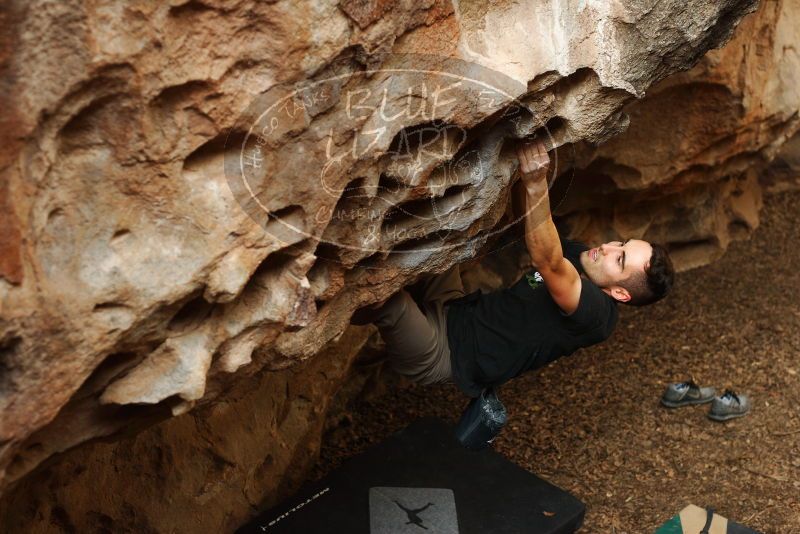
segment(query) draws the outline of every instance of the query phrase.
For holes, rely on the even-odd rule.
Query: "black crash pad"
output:
[[[419,420],[363,454],[349,460],[338,469],[318,482],[307,484],[293,497],[239,529],[239,533],[363,533],[367,534],[440,533],[480,534],[521,533],[550,534],[573,533],[582,523],[586,507],[578,499],[514,464],[490,449],[475,452],[463,449],[454,438],[452,426],[438,419],[427,418]]]

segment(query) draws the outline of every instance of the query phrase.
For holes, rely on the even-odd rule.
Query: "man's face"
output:
[[[631,239],[624,242],[615,241],[607,243],[583,252],[580,256],[580,261],[589,279],[617,300],[627,301],[630,297],[627,290],[619,286],[619,282],[626,280],[635,273],[643,273],[652,255],[652,247],[647,241]]]

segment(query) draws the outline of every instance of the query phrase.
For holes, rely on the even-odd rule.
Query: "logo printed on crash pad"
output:
[[[425,530],[438,533],[459,534],[453,490],[440,488],[374,487],[369,489],[370,523],[370,534],[386,534],[421,533]]]
[[[413,510],[405,507],[403,504],[395,500],[395,504],[405,512],[408,516],[408,520],[406,524],[413,524],[425,529],[428,528],[424,526],[424,522],[419,514],[424,511],[435,503],[428,502],[425,506]]]

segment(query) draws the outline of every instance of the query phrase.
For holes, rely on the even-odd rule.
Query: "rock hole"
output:
[[[382,160],[386,166],[386,174],[393,176],[402,183],[409,185],[419,184],[429,172],[437,166],[445,162],[451,161],[467,142],[468,136],[464,128],[438,120],[428,122],[400,130],[393,139],[388,150]]]
[[[74,394],[70,401],[76,400],[101,391],[109,384],[137,365],[144,359],[143,355],[132,352],[117,352],[109,355],[97,366]]]
[[[281,221],[293,218],[293,215],[300,213],[304,214],[305,210],[301,206],[297,205],[290,205],[270,212],[266,214],[266,215],[270,221]]]
[[[314,263],[308,271],[306,275],[311,287],[311,292],[315,299],[315,304],[318,310],[326,303],[332,291],[335,292],[342,281],[340,271],[338,266],[333,265],[331,261],[324,259],[318,257]]]
[[[76,149],[105,144],[109,142],[108,136],[103,132],[107,119],[115,114],[119,115],[122,107],[120,99],[123,95],[111,94],[97,98],[82,109],[63,126],[59,133],[59,149],[66,152]]]
[[[202,291],[200,295],[192,298],[184,304],[168,323],[167,330],[170,334],[181,334],[196,329],[212,313],[213,305],[205,300],[202,296]]]
[[[405,187],[403,183],[398,180],[397,178],[386,173],[381,173],[380,175],[377,189],[379,194],[390,195],[397,194],[401,189]]]
[[[93,528],[100,534],[111,534],[115,532],[116,524],[113,518],[103,513],[94,511],[89,511],[88,516],[93,524]]]
[[[416,237],[408,239],[399,244],[392,249],[392,253],[399,253],[402,255],[418,252],[424,252],[429,254],[433,253],[437,246],[441,246],[444,242],[438,237],[438,232],[433,234],[420,237]]]
[[[111,241],[115,241],[125,237],[126,236],[127,236],[132,232],[128,229],[125,228],[116,230],[112,236]]]
[[[7,338],[0,340],[0,362],[4,361],[5,357],[11,354],[16,352],[18,348],[22,341],[22,338],[19,336],[11,336]]]
[[[544,128],[551,133],[557,132],[562,130],[567,127],[567,120],[560,116],[555,116],[548,120]]]
[[[742,240],[747,239],[750,235],[752,230],[750,226],[746,223],[742,221],[738,220],[733,220],[728,225],[728,230],[730,238],[736,240]]]
[[[285,243],[296,243],[308,237],[306,230],[306,213],[304,207],[297,205],[290,205],[265,214],[262,218],[265,231],[274,237]]]
[[[177,108],[182,102],[192,100],[195,95],[206,91],[210,88],[210,84],[202,80],[192,80],[181,84],[164,88],[152,101],[153,105],[162,110]]]
[[[213,11],[213,8],[203,3],[196,0],[190,0],[182,4],[171,7],[169,11],[169,16],[177,18],[196,16],[205,12]]]
[[[367,177],[357,177],[349,182],[343,190],[340,199],[345,198],[357,198],[365,195],[366,192],[364,187],[367,181]]]
[[[371,269],[379,268],[381,266],[384,259],[386,255],[386,253],[382,251],[378,251],[358,261],[355,265],[354,271],[358,269],[358,268]]]
[[[427,197],[407,201],[396,205],[389,209],[385,214],[383,219],[385,227],[390,224],[395,225],[403,221],[410,219],[429,219],[435,209],[433,204],[437,200]]]
[[[8,465],[6,473],[7,478],[13,481],[28,470],[27,468],[30,463],[29,456],[34,455],[39,451],[35,448],[23,447],[12,459]]]
[[[85,133],[93,128],[95,124],[94,117],[101,111],[103,107],[112,103],[117,96],[113,94],[100,97],[94,100],[88,105],[84,107],[65,124],[61,129],[60,134],[66,136],[77,135]]]
[[[554,116],[547,121],[543,127],[537,129],[531,137],[542,140],[548,145],[548,149],[551,150],[555,147],[569,142],[568,128],[568,124],[567,120],[560,116]]]
[[[296,259],[296,252],[303,248],[305,241],[298,244],[273,253],[266,257],[255,270],[242,291],[242,294],[247,294],[264,285],[263,278],[268,274],[272,272],[282,272],[288,270]]]
[[[4,339],[0,339],[0,396],[5,393],[11,390],[14,381],[13,376],[20,364],[19,360],[22,341],[22,337],[14,335],[12,335]]]
[[[238,152],[241,148],[246,136],[246,132],[238,131],[234,131],[229,134],[221,134],[213,138],[195,149],[192,153],[188,155],[184,161],[184,171],[202,171],[208,168],[209,165],[214,165],[215,160],[224,156],[227,150]],[[226,170],[225,163],[218,170],[220,173]],[[231,158],[231,163],[238,163],[238,158]],[[235,167],[231,172],[236,173]],[[232,179],[230,183],[236,183]]]
[[[48,213],[47,218],[47,225],[49,226],[57,223],[60,218],[64,216],[64,212],[62,208],[58,207],[53,209]]]
[[[221,473],[235,466],[236,464],[218,454],[214,451],[210,449],[207,449],[210,454],[212,461],[213,466],[215,470]]]
[[[40,452],[44,450],[42,443],[38,442],[34,442],[25,446],[24,449],[27,452],[36,453]]]
[[[317,246],[313,254],[318,258],[317,263],[321,260],[341,262],[339,254],[340,248],[328,242],[320,242]]]
[[[64,508],[60,506],[56,506],[51,509],[50,516],[50,520],[52,525],[57,527],[63,532],[71,534],[78,531],[72,522],[68,514]]]
[[[103,311],[108,311],[118,309],[129,309],[128,305],[118,302],[111,301],[99,303],[94,305],[93,310],[94,312]]]
[[[443,202],[454,198],[461,197],[463,193],[471,187],[470,184],[457,184],[459,185],[454,185],[446,189],[442,197]]]
[[[441,198],[427,197],[406,202],[393,207],[384,214],[382,228],[384,232],[389,228],[397,228],[416,225],[429,221],[437,221],[444,217],[463,200],[463,193],[469,189],[469,184],[453,185],[445,191]]]

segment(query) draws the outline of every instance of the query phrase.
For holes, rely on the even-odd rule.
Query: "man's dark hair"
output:
[[[618,284],[630,292],[631,298],[626,304],[637,306],[642,306],[654,303],[664,298],[671,289],[674,283],[675,272],[669,255],[665,247],[657,244],[651,244],[652,252],[647,268],[641,273],[636,273]]]

